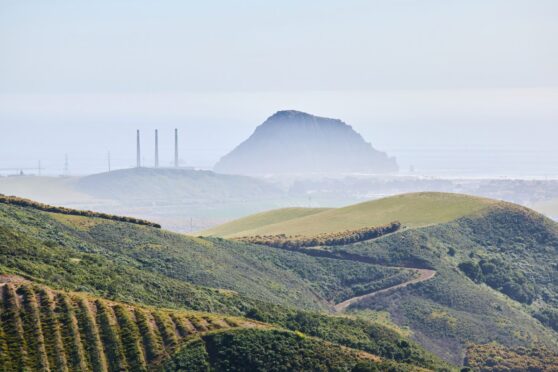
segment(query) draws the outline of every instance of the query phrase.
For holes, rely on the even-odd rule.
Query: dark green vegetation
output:
[[[364,221],[380,221],[391,218],[400,220],[405,228],[383,237],[354,244],[301,251],[311,254],[396,267],[412,267],[432,269],[437,272],[435,277],[427,281],[380,295],[353,305],[352,310],[368,309],[388,311],[392,320],[399,325],[409,327],[415,339],[432,351],[457,364],[462,362],[468,343],[483,344],[494,341],[509,347],[545,346],[552,351],[557,351],[558,297],[558,224],[528,209],[507,203],[453,194],[420,193],[403,195],[313,214],[276,223],[249,227],[254,234],[269,231],[293,234],[304,231],[308,237],[313,230],[325,231],[337,226],[346,228],[348,223],[357,228]],[[223,226],[235,226],[235,222]],[[233,229],[226,232],[234,235]]]
[[[476,371],[486,372],[499,371],[505,372],[506,371],[554,371],[558,370],[558,354],[550,351],[544,348],[530,348],[520,347],[512,349],[508,349],[496,344],[487,344],[485,345],[473,345],[467,349],[467,355],[465,361],[465,365]]]
[[[237,316],[246,316],[329,342],[369,353],[410,366],[433,368],[448,366],[413,342],[389,328],[363,320],[329,316],[315,311],[327,311],[333,303],[360,293],[393,285],[408,279],[414,271],[369,264],[309,256],[304,254],[219,239],[192,238],[149,227],[102,219],[42,212],[32,208],[2,204],[0,211],[0,272],[19,275],[29,280],[64,290],[88,293],[118,301],[179,309],[191,309]],[[112,368],[142,368],[142,360],[156,359],[163,349],[178,347],[182,335],[188,333],[189,325],[173,318],[173,313],[152,310],[150,319],[146,319],[134,308],[114,306],[101,299],[85,304],[71,300],[57,299],[56,308],[47,306],[59,321],[64,321],[63,334],[45,343],[49,362],[77,366],[84,362],[79,353],[97,354],[89,363],[94,364],[101,360]],[[113,348],[102,354],[89,343],[79,347],[76,334],[81,338],[97,339],[102,345],[118,345],[128,339],[127,346]],[[191,319],[190,323],[199,331],[209,327],[202,320]],[[68,352],[62,356],[51,352],[61,347]],[[88,306],[95,306],[96,314],[82,312]],[[44,322],[44,327],[54,328],[59,323]],[[154,322],[159,332],[149,331]],[[80,321],[75,326],[74,317]],[[26,353],[13,353],[20,356]]]
[[[36,202],[31,200],[12,196],[7,196],[0,194],[0,204],[8,204],[26,207],[30,207],[38,210],[57,213],[61,214],[81,216],[100,218],[109,220],[126,222],[160,228],[160,225],[149,221],[130,217],[125,217],[90,211],[77,210],[63,207],[58,207]]]
[[[303,236],[287,236],[284,234],[280,235],[260,236],[254,236],[240,237],[235,239],[243,242],[281,248],[291,249],[296,248],[326,246],[346,245],[373,239],[397,231],[402,225],[398,222],[391,222],[390,224],[374,227],[370,227],[354,230],[350,230],[334,233],[324,233],[309,237]]]
[[[306,345],[312,351],[314,340],[321,343],[311,355],[331,355],[327,362],[336,363],[340,345],[407,366],[419,366],[432,369],[448,367],[418,346],[415,341],[455,364],[462,364],[468,345],[495,342],[507,348],[544,348],[551,353],[557,352],[556,314],[558,310],[558,227],[555,223],[525,208],[509,204],[462,196],[417,194],[385,202],[371,210],[395,214],[402,200],[413,200],[404,214],[406,228],[374,239],[348,245],[301,249],[297,252],[215,238],[192,238],[149,227],[102,219],[42,212],[32,208],[0,204],[0,270],[65,290],[87,292],[114,300],[180,309],[185,308],[246,317],[279,327],[276,333],[243,332],[212,338],[207,333],[183,347],[178,359],[164,359],[178,367],[196,359],[209,368],[223,368],[232,360],[248,360],[242,365],[258,370],[260,363],[268,363],[266,347],[257,351],[249,340],[257,340],[273,349],[291,349],[300,351],[290,359],[303,361],[306,356],[292,343],[312,342]],[[177,349],[188,327],[175,320],[170,312],[154,310],[150,322],[125,308],[117,307],[106,313],[100,306],[92,321],[112,329],[128,328],[134,322],[139,330],[119,331],[118,337],[107,331],[98,335],[103,344],[114,344],[118,339],[134,340],[110,357],[105,355],[106,363],[125,360],[125,368],[142,368],[140,354],[154,356],[166,348]],[[96,334],[89,320],[72,328],[71,308],[61,299],[56,304],[66,314],[64,332],[59,339],[26,345],[25,352],[10,352],[13,358],[27,358],[45,348],[49,362],[78,366],[80,360],[73,334]],[[408,281],[415,272],[408,267],[436,270],[434,278],[381,294],[354,304],[344,316],[325,315],[333,304],[352,297]],[[393,322],[408,329],[413,341],[402,333],[363,317],[372,310],[388,311]],[[3,330],[3,334],[33,333],[30,320],[20,320]],[[56,342],[71,352],[62,359],[48,353]],[[156,324],[159,337],[143,330],[151,321]],[[357,214],[373,216],[368,206],[360,205]],[[150,352],[137,346],[138,333],[143,345],[150,345]],[[204,330],[207,326],[192,320],[195,329]],[[224,353],[217,355],[211,345],[220,345]],[[14,319],[10,312],[4,312],[1,318]],[[420,210],[428,207],[430,201],[427,217],[421,215]],[[330,342],[333,349],[318,351]],[[348,355],[342,363],[354,363]],[[319,212],[302,218],[314,217],[327,212]],[[361,359],[358,368],[368,368]],[[302,332],[303,336],[285,330]]]
[[[267,327],[256,322],[234,317],[219,316],[203,313],[180,311],[159,310],[113,302],[81,294],[68,294],[20,281],[15,283],[3,283],[0,287],[2,298],[0,305],[1,320],[0,325],[1,371],[27,370],[32,371],[60,370],[65,371],[118,371],[122,370],[139,371],[155,368],[171,356],[184,340],[209,332],[248,327]]]
[[[254,246],[218,239],[206,239],[192,238],[162,230],[99,219],[53,214],[10,206],[0,208],[1,234],[0,266],[4,272],[15,273],[60,286],[65,289],[89,291],[101,296],[158,305],[173,306],[179,303],[204,311],[214,311],[229,307],[233,297],[221,291],[195,287],[191,284],[232,290],[248,298],[285,305],[294,304],[302,308],[327,309],[331,302],[338,302],[370,290],[380,289],[405,280],[411,275],[410,271],[361,263],[320,258],[259,246]]]
[[[410,367],[390,362],[381,362],[374,356],[326,343],[314,338],[310,338],[300,333],[295,333],[278,330],[247,329],[208,334],[185,345],[163,368],[167,371],[206,371],[210,369],[217,371],[310,371],[350,371],[360,363],[379,370],[408,371]]]
[[[494,341],[507,346],[526,346],[542,344],[556,351],[557,336],[551,325],[558,298],[558,229],[555,223],[527,209],[507,204],[499,204],[475,214],[448,223],[416,229],[410,229],[375,240],[349,246],[329,248],[332,254],[355,257],[392,266],[418,266],[436,270],[437,274],[433,279],[393,293],[389,293],[361,303],[354,307],[389,311],[393,320],[400,325],[408,325],[414,332],[414,337],[431,350],[457,363],[464,354],[467,343],[486,343]]]
[[[536,291],[534,283],[519,270],[514,270],[511,265],[498,258],[491,258],[487,260],[481,258],[478,263],[474,261],[466,261],[459,264],[458,266],[469,278],[478,283],[485,283],[491,287],[502,292],[515,300],[524,303],[531,304],[536,296]]]

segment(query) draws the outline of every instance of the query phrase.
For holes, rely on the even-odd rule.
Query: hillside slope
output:
[[[261,328],[270,327],[261,323],[240,318],[220,316],[204,313],[149,308],[110,301],[87,295],[56,291],[24,281],[13,281],[14,277],[4,277],[0,285],[3,299],[0,303],[1,317],[0,327],[1,369],[8,371],[27,368],[31,370],[67,370],[117,371],[121,370],[144,371],[159,364],[170,357],[185,339],[215,330],[225,330],[233,328]]]
[[[296,303],[297,307],[311,309],[327,309],[334,303],[376,289],[389,286],[405,280],[412,272],[365,263],[334,260],[218,239],[199,239],[145,226],[104,219],[44,212],[28,207],[0,204],[0,267],[9,272],[62,283],[70,290],[85,288],[102,296],[121,296],[125,293],[146,303],[164,300],[174,302],[177,298],[188,297],[187,302],[200,303],[189,299],[208,296],[221,298],[217,303],[229,300],[218,293],[208,294],[206,289],[197,289],[193,285],[231,290],[250,298],[285,305]],[[129,276],[139,276],[137,286],[129,281]],[[156,295],[158,286],[164,286],[167,290]],[[45,260],[41,265],[34,264],[38,260]]]
[[[507,346],[528,346],[541,343],[552,350],[557,351],[556,324],[549,320],[541,323],[542,313],[551,314],[558,310],[558,278],[555,274],[558,263],[558,224],[525,208],[502,204],[497,204],[480,212],[443,224],[408,230],[371,241],[331,249],[333,255],[348,256],[392,266],[418,265],[435,270],[438,274],[432,279],[398,291],[384,294],[354,305],[353,310],[362,309],[387,310],[396,323],[408,325],[414,332],[414,338],[431,350],[455,362],[461,360],[469,343],[486,343],[494,341]]]
[[[403,335],[369,321],[368,313],[387,312],[391,321],[407,329],[413,339],[445,359],[460,365],[470,344],[498,343],[507,347],[542,345],[552,353],[558,350],[557,322],[558,306],[558,225],[533,211],[510,204],[450,194],[411,194],[405,198],[435,200],[439,207],[424,211],[429,215],[426,226],[417,225],[374,239],[353,244],[291,251],[215,238],[193,238],[146,226],[100,218],[47,212],[26,206],[0,204],[0,272],[19,275],[35,282],[70,291],[86,292],[113,300],[163,307],[206,311],[250,318],[386,358],[428,368],[443,365]],[[359,296],[363,297],[351,303],[343,317],[327,316],[334,304]],[[423,217],[418,209],[401,209],[409,224]],[[436,274],[423,281],[413,280],[415,273],[410,267]],[[373,297],[364,295],[377,291]]]
[[[398,217],[409,228],[375,239],[348,245],[298,250],[309,254],[372,263],[394,267],[414,267],[437,272],[431,279],[392,291],[382,291],[372,297],[364,296],[347,309],[357,314],[364,310],[387,311],[397,324],[410,327],[414,338],[430,350],[455,363],[461,363],[468,345],[495,342],[510,347],[542,345],[555,353],[558,346],[558,278],[555,274],[558,266],[558,224],[529,209],[508,203],[454,194],[420,193],[402,195],[315,214],[238,233],[243,234],[283,233],[288,234],[307,233],[311,240],[313,232],[336,228],[352,229],[367,223],[373,225]]]
[[[317,338],[311,338],[256,321],[235,317],[196,312],[144,307],[110,301],[88,295],[55,291],[43,286],[38,286],[15,277],[3,276],[0,285],[0,370],[73,371],[206,371],[210,368],[218,370],[240,370],[251,367],[269,370],[281,370],[288,360],[292,370],[307,370],[311,365],[313,370],[327,371],[333,369],[349,370],[358,363],[363,363],[372,367],[381,366],[413,371],[413,367],[383,360],[375,355],[326,342]],[[257,340],[257,350],[246,350],[249,346],[253,346]],[[269,361],[263,362],[261,357],[268,357]]]
[[[255,214],[226,223],[204,231],[197,234],[204,236],[217,236],[222,237],[243,236],[247,236],[246,232],[259,229],[273,225],[278,224],[295,219],[304,217],[320,213],[329,210],[329,208],[305,208],[299,207],[297,208],[283,208]]]
[[[361,319],[328,316],[324,313],[309,312],[302,309],[328,309],[333,302],[359,293],[376,290],[406,280],[411,271],[340,260],[311,257],[300,253],[288,252],[213,239],[194,239],[147,226],[90,217],[50,213],[27,207],[0,204],[0,273],[20,275],[33,282],[69,291],[79,291],[81,296],[87,293],[104,297],[113,302],[118,301],[177,309],[191,309],[234,316],[242,315],[337,344],[405,363],[405,366],[418,366],[433,368],[448,366],[405,337],[389,328]],[[299,345],[307,342],[288,333],[285,342]],[[326,351],[330,348],[309,343],[308,355],[312,355],[314,346]],[[335,346],[332,355],[339,355],[342,350]],[[221,363],[213,359],[208,349],[211,363]],[[259,283],[253,281],[250,275],[256,275]],[[354,357],[347,356],[347,362],[355,361]],[[270,347],[276,344],[272,337]],[[249,337],[265,337],[258,334]],[[216,288],[207,288],[212,283]]]
[[[443,223],[471,214],[498,203],[498,201],[465,195],[444,193],[411,193],[384,198],[340,208],[334,208],[315,213],[311,209],[306,216],[293,215],[291,219],[277,218],[278,222],[272,223],[275,214],[282,215],[284,210],[270,211],[262,214],[250,216],[200,233],[205,236],[239,237],[244,236],[285,234],[290,235],[302,235],[311,236],[323,233],[328,233],[384,225],[394,221],[398,221],[405,227],[418,227]],[[263,215],[267,219],[258,219]],[[246,225],[244,221],[251,221]]]

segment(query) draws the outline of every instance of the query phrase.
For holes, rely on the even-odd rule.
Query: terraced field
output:
[[[21,370],[46,371],[118,371],[122,370],[143,371],[157,367],[174,353],[186,339],[212,331],[239,328],[261,328],[266,326],[259,322],[198,312],[175,311],[128,305],[82,294],[69,294],[4,276],[0,285],[2,300],[0,304],[1,321],[0,334],[0,370],[9,371]]]

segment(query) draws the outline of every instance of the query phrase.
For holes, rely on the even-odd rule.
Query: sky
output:
[[[403,171],[411,167],[426,174],[472,174],[558,176],[558,18],[557,0],[494,0],[242,1],[167,1],[121,0],[73,1],[0,0],[0,168],[36,167],[39,160],[47,173],[60,174],[66,153],[73,173],[105,171],[110,150],[113,167],[131,167],[135,161],[135,130],[141,128],[145,165],[153,161],[153,129],[160,131],[162,165],[172,161],[172,130],[179,127],[182,164],[208,168],[245,138],[270,115],[281,109],[294,109],[345,120],[377,148],[397,157]]]

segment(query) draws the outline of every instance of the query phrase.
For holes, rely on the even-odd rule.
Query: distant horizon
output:
[[[399,93],[393,92],[391,97],[382,93],[317,93],[304,97],[287,94],[292,102],[280,108],[273,107],[276,100],[289,101],[283,95],[254,103],[252,94],[236,95],[236,104],[231,106],[227,95],[216,100],[212,114],[202,114],[212,105],[206,103],[199,107],[194,103],[182,108],[178,102],[191,97],[202,99],[198,96],[174,96],[174,101],[161,98],[143,105],[131,98],[121,108],[132,111],[134,107],[156,110],[149,114],[122,112],[120,120],[100,115],[80,117],[80,113],[65,110],[58,114],[56,106],[65,103],[52,101],[49,107],[50,113],[41,114],[43,103],[34,106],[36,110],[22,115],[28,119],[5,114],[2,123],[13,123],[0,139],[0,168],[37,168],[39,160],[46,174],[58,175],[63,173],[65,153],[69,156],[70,173],[79,174],[97,173],[107,170],[107,159],[109,150],[113,169],[135,166],[135,131],[140,128],[142,135],[142,158],[145,165],[154,164],[153,131],[159,129],[160,165],[173,165],[173,130],[178,127],[180,134],[180,156],[182,165],[210,169],[223,156],[244,140],[268,117],[281,109],[295,109],[315,115],[339,119],[351,126],[377,149],[397,158],[402,173],[408,173],[412,166],[417,174],[437,176],[481,176],[529,178],[558,176],[558,150],[554,144],[555,119],[552,110],[554,97],[558,97],[558,90],[546,90],[547,94],[538,96],[519,93],[507,96],[511,103],[493,111],[469,112],[471,123],[461,129],[459,137],[445,122],[469,120],[455,117],[443,109],[443,102],[452,107],[451,93],[441,92],[429,97],[422,94]],[[511,126],[509,120],[528,122],[532,118],[539,116],[541,112],[547,112],[550,118],[534,122],[529,126]],[[0,110],[19,110],[14,101],[0,100]],[[87,100],[77,101],[71,105],[85,111],[88,107]],[[342,96],[350,96],[351,106],[336,103]],[[432,120],[417,129],[409,119],[424,121]],[[363,110],[361,104],[374,101],[374,109]],[[489,125],[500,115],[506,115],[500,124]],[[476,100],[479,107],[487,96],[479,96]],[[399,105],[409,109],[400,113]],[[301,101],[307,102],[308,109],[302,107]],[[438,101],[438,97],[445,97],[445,101]]]
[[[150,149],[152,130],[160,129],[161,165],[173,160],[171,129],[181,130],[181,156],[184,165],[209,168],[251,134],[267,117],[279,110],[293,109],[345,121],[379,150],[397,158],[403,172],[413,169],[424,174],[528,176],[558,176],[558,44],[554,41],[558,31],[558,2],[550,0],[509,0],[450,2],[431,0],[297,2],[290,0],[272,4],[254,1],[193,3],[170,0],[158,4],[144,0],[129,2],[18,1],[6,0],[0,3],[0,168],[36,168],[39,160],[50,174],[62,173],[65,153],[69,155],[71,172],[90,173],[105,170],[109,150],[115,169],[135,165],[135,129],[142,129],[145,150]],[[153,163],[153,153],[145,151],[145,163]]]

